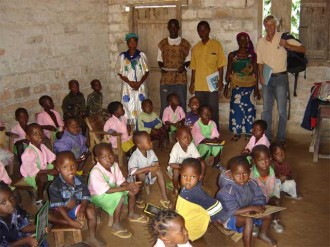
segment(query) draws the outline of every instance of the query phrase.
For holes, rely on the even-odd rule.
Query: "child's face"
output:
[[[9,215],[14,213],[16,206],[16,202],[14,197],[12,193],[4,190],[5,191],[1,191],[0,196],[0,217],[6,217]]]
[[[181,129],[183,130],[179,130],[178,134],[177,132],[177,136],[176,138],[182,148],[185,149],[188,147],[192,140],[192,136],[190,132],[186,129]]]
[[[185,166],[182,170],[181,168],[181,186],[186,188],[187,189],[191,189],[196,186],[199,180],[200,174],[194,167],[189,166]]]
[[[207,108],[203,108],[203,109],[200,115],[201,120],[204,125],[207,125],[209,122],[211,118],[211,111]]]
[[[99,154],[95,157],[96,161],[100,163],[105,169],[109,170],[111,168],[115,161],[114,155],[111,149],[109,148],[104,148],[100,150]]]
[[[28,122],[29,118],[28,114],[27,114],[24,112],[20,112],[16,118],[16,122],[17,120],[21,126],[26,126]]]
[[[52,99],[45,99],[43,103],[43,104],[42,108],[43,107],[45,111],[48,111],[54,109],[54,104]]]
[[[93,84],[93,85],[92,89],[97,92],[100,92],[102,90],[102,86],[100,82],[99,81],[95,81]]]
[[[64,157],[57,165],[57,169],[59,173],[61,173],[65,181],[72,181],[77,171],[77,167],[76,160],[72,157],[67,156],[69,157]]]
[[[26,135],[28,141],[29,141],[35,146],[39,147],[43,142],[43,138],[44,136],[41,127],[37,126],[39,127],[35,126],[37,127],[33,127],[32,130],[29,131],[32,132]]]
[[[249,169],[243,165],[239,164],[235,166],[231,172],[231,176],[235,183],[242,186],[244,185],[248,182],[250,173]]]
[[[210,30],[207,26],[203,25],[201,25],[198,29],[198,33],[200,38],[201,38],[202,41],[205,41],[209,39]]]
[[[176,96],[172,96],[170,100],[170,105],[173,106],[178,106],[179,104],[179,98]]]
[[[264,152],[258,152],[254,160],[255,164],[258,169],[258,170],[263,171],[269,171],[270,163],[270,155],[268,153]]]
[[[284,150],[283,150],[280,148],[276,148],[276,149],[272,155],[273,160],[279,163],[283,163],[283,162],[285,159],[285,154]]]
[[[195,113],[198,109],[200,105],[200,102],[198,98],[196,97],[194,97],[190,99],[189,104],[190,105],[188,105],[193,112],[195,111]]]
[[[181,217],[177,217],[168,223],[168,229],[169,229],[165,236],[161,238],[163,241],[169,244],[175,245],[180,244],[184,244],[188,242],[189,238],[188,232],[186,228],[185,227],[184,219]]]
[[[153,105],[149,102],[147,101],[142,104],[142,109],[145,113],[150,114],[151,114],[153,110]]]
[[[81,129],[80,128],[79,124],[77,120],[72,120],[68,122],[65,127],[66,127],[66,130],[73,135],[77,135],[79,134]]]
[[[144,135],[140,137],[138,143],[137,142],[137,147],[141,150],[145,151],[150,150],[154,147],[153,146],[149,135]]]
[[[70,91],[74,94],[77,94],[79,91],[79,84],[75,83],[71,83],[69,86]]]
[[[252,135],[257,139],[259,139],[263,136],[264,132],[263,128],[259,125],[254,125],[252,131]]]
[[[116,117],[120,117],[124,115],[125,113],[125,109],[124,111],[123,105],[120,105],[114,114]]]

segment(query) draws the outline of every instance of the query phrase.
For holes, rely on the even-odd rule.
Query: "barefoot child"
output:
[[[40,246],[44,247],[49,246],[45,240],[39,245],[38,241],[32,234],[36,232],[36,227],[34,224],[30,224],[26,216],[26,212],[16,205],[15,198],[10,188],[6,183],[0,182],[0,246],[11,246],[15,247],[21,246]]]
[[[198,110],[200,106],[200,100],[196,96],[190,97],[188,107],[192,110],[186,114],[185,122],[184,125],[189,126],[187,127],[192,128],[194,124],[199,118]]]
[[[220,189],[215,197],[223,204],[223,209],[220,214],[220,221],[224,226],[226,228],[238,232],[243,233],[243,243],[245,247],[251,246],[252,236],[253,224],[261,225],[260,233],[258,237],[272,246],[276,246],[276,241],[270,238],[267,233],[272,217],[270,214],[259,219],[255,219],[251,217],[245,217],[240,215],[246,213],[254,214],[252,213],[264,212],[265,209],[266,199],[258,185],[255,181],[249,178],[250,169],[249,168],[249,164],[245,156],[235,156],[228,163],[228,171],[220,175],[219,184]]]
[[[181,168],[181,186],[182,188],[178,197],[176,208],[177,212],[182,215],[186,223],[186,227],[188,231],[190,240],[194,241],[199,238],[203,236],[207,230],[210,221],[213,222],[218,221],[222,207],[221,203],[217,200],[208,195],[202,188],[202,184],[199,180],[201,175],[201,165],[198,159],[192,158],[188,158],[183,161]]]
[[[49,181],[55,179],[53,175],[57,175],[57,172],[53,165],[56,157],[43,143],[43,133],[40,125],[36,123],[32,123],[27,126],[26,131],[26,137],[29,142],[29,146],[27,147],[22,155],[22,164],[20,168],[20,171],[26,183],[34,188],[37,192],[37,208],[42,206],[43,195],[45,184]]]
[[[84,226],[84,221],[87,217],[87,222],[89,234],[89,238],[88,241],[90,245],[103,246],[105,244],[98,240],[95,235],[97,222],[96,221],[95,207],[90,201],[90,194],[86,184],[81,177],[76,175],[77,168],[74,154],[69,151],[64,151],[57,154],[56,159],[56,168],[59,173],[59,176],[57,176],[49,187],[49,194],[50,206],[52,215],[57,216],[58,220],[62,220],[68,225],[74,228],[80,229]]]
[[[91,194],[91,200],[96,206],[100,207],[110,215],[113,216],[112,234],[121,238],[130,238],[133,234],[122,226],[120,218],[122,213],[123,205],[128,203],[128,220],[134,222],[147,223],[149,218],[135,214],[135,196],[141,189],[141,185],[137,183],[128,183],[123,176],[118,165],[114,160],[114,155],[110,143],[100,143],[95,146],[93,151],[95,159],[97,163],[92,169],[90,173],[88,187]]]
[[[177,142],[174,145],[171,151],[170,156],[168,168],[169,174],[172,179],[173,187],[173,194],[178,196],[178,188],[180,171],[182,162],[187,158],[195,158],[200,160],[202,166],[202,170],[200,178],[200,181],[203,182],[206,168],[205,161],[201,159],[200,155],[195,145],[192,141],[192,136],[189,127],[185,126],[180,126],[177,130],[176,134],[176,138]]]
[[[253,164],[251,171],[250,177],[256,181],[261,189],[266,199],[267,204],[277,206],[281,206],[280,193],[280,181],[277,181],[273,167],[270,164],[270,153],[268,147],[264,145],[258,145],[253,148],[252,153]],[[279,223],[279,212],[274,214],[274,218],[272,222],[272,226],[277,233],[281,233],[284,231],[284,227]]]
[[[149,231],[157,241],[153,247],[171,247],[175,246],[180,247],[193,247],[189,242],[189,237],[187,229],[185,227],[185,222],[182,216],[173,210],[162,210],[152,219],[149,225]]]
[[[152,143],[150,137],[146,131],[139,131],[134,133],[133,138],[134,144],[138,147],[131,156],[128,163],[128,173],[129,181],[133,182],[137,181],[141,182],[141,185],[148,184],[153,184],[157,178],[157,180],[163,198],[160,202],[164,208],[171,208],[171,203],[167,196],[166,192],[164,176],[160,168],[159,162],[157,157],[155,153],[152,149]],[[145,204],[141,197],[141,193],[138,193],[136,202],[139,207],[144,208]]]
[[[267,129],[267,123],[263,120],[257,120],[253,123],[252,130],[252,136],[249,141],[242,153],[246,154],[250,154],[251,153],[253,148],[258,145],[265,145],[269,148],[270,144],[267,137],[266,138],[265,132]]]
[[[179,104],[179,99],[177,95],[173,93],[167,96],[167,101],[169,105],[169,106],[164,109],[162,120],[165,125],[170,127],[170,132],[175,132],[177,127],[178,127],[184,123],[185,119],[185,114],[183,109]]]
[[[283,144],[279,143],[274,143],[270,145],[270,151],[274,167],[275,173],[276,178],[280,180],[281,181],[280,190],[284,192],[288,195],[287,197],[298,200],[301,200],[302,198],[301,196],[297,194],[296,183],[294,179],[292,177],[292,170],[288,163],[285,159],[285,149]]]

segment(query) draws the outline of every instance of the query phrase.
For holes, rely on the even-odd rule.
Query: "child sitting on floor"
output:
[[[191,111],[187,113],[185,118],[185,122],[184,124],[189,127],[192,128],[195,123],[199,118],[198,110],[200,106],[200,101],[198,97],[194,96],[190,98],[189,101],[188,107],[192,110]]]
[[[201,161],[202,169],[200,179],[200,181],[203,183],[206,168],[205,161],[201,159],[200,153],[198,151],[195,145],[192,141],[192,137],[191,132],[189,127],[185,126],[180,126],[177,130],[176,134],[176,138],[177,142],[174,145],[171,151],[170,155],[169,164],[167,169],[169,173],[169,175],[172,179],[173,187],[173,195],[178,195],[178,188],[179,178],[181,167],[182,162],[187,158],[195,158]]]
[[[137,148],[133,153],[130,158],[128,164],[128,177],[130,182],[140,181],[142,186],[145,184],[153,184],[157,178],[158,183],[162,196],[163,200],[160,200],[160,202],[164,208],[171,208],[171,203],[167,196],[166,192],[164,176],[162,172],[159,164],[158,159],[155,153],[152,149],[152,143],[150,137],[146,131],[139,131],[134,133],[133,138],[134,143]],[[136,201],[138,207],[144,208],[145,204],[141,197],[141,193],[138,193]]]
[[[69,117],[65,119],[65,129],[61,139],[56,140],[54,144],[54,152],[56,153],[64,151],[70,151],[75,155],[76,161],[78,165],[77,169],[78,171],[78,175],[82,175],[83,172],[82,169],[89,155],[89,151],[86,142],[86,137],[82,135],[81,130],[78,119],[73,117]]]
[[[185,221],[182,216],[173,210],[162,210],[154,216],[149,225],[149,231],[157,241],[153,247],[170,247],[174,246],[181,247],[193,247],[189,242],[189,237],[187,229],[185,227]]]
[[[49,187],[49,196],[51,212],[52,215],[57,216],[58,220],[62,220],[68,225],[74,228],[80,229],[84,226],[84,221],[87,217],[87,222],[89,233],[88,243],[93,246],[104,246],[104,243],[98,240],[95,235],[97,223],[97,220],[94,205],[90,201],[90,194],[86,184],[81,177],[76,175],[77,168],[76,164],[76,160],[73,153],[69,151],[64,151],[57,154],[56,159],[56,168],[59,173],[59,176],[57,176]]]
[[[28,111],[24,108],[17,108],[15,112],[15,119],[18,123],[14,126],[12,128],[10,132],[17,135],[18,136],[13,139],[14,145],[14,153],[17,154],[18,161],[20,166],[22,163],[21,155],[23,154],[24,150],[28,145],[28,142],[26,138],[26,128],[28,124],[29,118]]]
[[[118,101],[114,101],[110,103],[109,104],[107,110],[111,116],[106,122],[104,126],[104,131],[108,132],[112,135],[109,138],[111,145],[112,143],[112,148],[117,148],[117,142],[116,135],[121,135],[122,147],[121,147],[124,152],[129,156],[135,150],[131,149],[134,148],[134,144],[132,138],[132,136],[128,133],[132,133],[131,132],[130,126],[127,125],[127,120],[125,116],[125,111],[122,104]]]
[[[97,163],[92,169],[90,173],[88,187],[91,194],[91,200],[96,206],[100,207],[110,215],[113,216],[112,234],[121,238],[130,238],[133,234],[122,226],[120,219],[123,209],[123,205],[128,203],[128,220],[134,222],[147,223],[149,218],[135,214],[135,196],[141,189],[141,185],[138,183],[127,183],[118,165],[114,160],[114,155],[110,143],[100,143],[95,146],[93,151],[95,159]]]
[[[169,106],[164,109],[162,120],[164,124],[170,128],[170,132],[175,132],[177,127],[178,127],[184,124],[185,118],[185,114],[183,109],[179,104],[179,99],[177,95],[172,93],[167,96],[167,101],[169,105]]]
[[[281,206],[280,193],[280,181],[277,181],[273,167],[271,166],[270,157],[270,153],[268,147],[265,145],[258,145],[253,148],[252,153],[253,164],[251,171],[250,178],[254,179],[258,184],[262,191],[266,199],[267,204],[277,206]],[[281,233],[284,231],[284,227],[279,223],[279,212],[274,214],[274,218],[272,222],[272,226],[277,233]]]
[[[238,156],[230,159],[227,166],[229,170],[224,173],[222,173],[219,179],[219,185],[220,189],[217,193],[216,198],[223,204],[223,209],[220,213],[220,221],[227,229],[242,233],[243,233],[243,242],[244,246],[251,246],[252,236],[253,224],[261,225],[261,229],[258,237],[262,240],[276,247],[276,242],[267,235],[267,233],[272,217],[270,214],[259,219],[255,219],[251,217],[240,216],[241,214],[248,213],[252,214],[255,213],[261,213],[265,211],[266,198],[257,183],[253,180],[249,178],[250,171],[248,162],[245,156]]]
[[[280,190],[284,192],[288,195],[287,197],[298,200],[301,200],[302,198],[301,196],[297,194],[296,183],[294,179],[292,177],[292,170],[285,158],[285,149],[283,144],[281,143],[274,143],[270,145],[270,151],[274,167],[275,173],[276,178],[280,180],[281,181]]]
[[[54,175],[57,175],[57,172],[53,164],[56,158],[55,154],[50,151],[43,143],[43,133],[40,125],[36,123],[32,123],[27,126],[26,131],[26,137],[29,142],[29,146],[27,147],[22,155],[22,164],[20,170],[25,182],[30,186],[37,190],[37,208],[41,208],[42,204],[44,188],[46,183],[54,179]]]
[[[187,229],[189,234],[189,239],[193,241],[203,236],[207,229],[210,221],[214,222],[219,220],[219,216],[222,209],[221,203],[217,200],[208,195],[202,188],[202,184],[200,183],[201,169],[201,165],[200,161],[194,158],[188,158],[183,161],[181,168],[181,188],[180,194],[177,201],[176,208],[177,212],[182,215],[185,220]]]
[[[87,114],[89,115],[93,115],[102,113],[102,109],[103,95],[101,91],[102,90],[102,86],[100,81],[96,79],[95,79],[90,82],[91,87],[93,90],[93,92],[87,96]]]
[[[200,118],[194,125],[192,129],[192,135],[196,146],[201,156],[204,160],[211,156],[215,158],[212,167],[222,170],[226,170],[220,164],[220,156],[223,146],[221,145],[222,141],[220,138],[220,135],[217,129],[216,123],[211,119],[211,110],[209,106],[202,106],[198,109]]]
[[[163,126],[162,122],[155,112],[153,112],[153,105],[151,100],[150,99],[146,99],[142,101],[142,108],[143,112],[140,113],[137,120],[137,129],[140,131],[145,131],[149,134],[152,141],[155,140],[159,140],[159,144],[158,147],[162,149],[165,149],[168,142],[168,129],[166,125]]]
[[[267,137],[266,138],[265,132],[267,129],[267,125],[266,121],[262,120],[257,120],[253,123],[252,130],[252,135],[248,143],[245,148],[242,152],[244,154],[249,154],[251,153],[253,148],[258,145],[265,145],[269,148],[270,144]]]
[[[44,95],[39,98],[39,103],[40,105],[43,109],[43,111],[38,113],[36,116],[36,121],[42,128],[45,135],[48,139],[50,139],[51,131],[52,131],[56,134],[52,139],[56,140],[57,137],[60,137],[63,131],[64,123],[60,116],[58,112],[54,110],[54,104],[52,99],[50,96]]]
[[[26,216],[26,212],[16,205],[16,201],[11,189],[6,183],[0,182],[0,242],[0,246],[40,246],[44,247],[48,246],[48,245],[45,239],[42,243],[38,243],[38,241],[33,234],[36,230],[36,226],[34,224],[30,224]]]

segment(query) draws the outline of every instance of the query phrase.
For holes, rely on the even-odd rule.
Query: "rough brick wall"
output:
[[[24,107],[28,109],[30,116],[30,121],[34,121],[34,114],[42,109],[37,102],[41,95],[48,94],[53,98],[57,110],[60,110],[62,99],[68,92],[67,82],[75,77],[80,83],[81,91],[87,96],[91,91],[89,83],[94,78],[100,79],[103,84],[103,92],[106,96],[110,90],[109,77],[108,36],[109,31],[108,20],[108,0],[103,0],[2,0],[0,10],[0,48],[5,50],[4,55],[0,55],[0,118],[9,129],[14,121],[14,112],[17,107]]]

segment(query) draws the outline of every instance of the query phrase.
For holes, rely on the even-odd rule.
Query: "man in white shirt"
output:
[[[281,38],[283,32],[277,32],[276,29],[278,25],[278,21],[275,17],[270,15],[264,19],[263,24],[266,30],[266,35],[258,40],[257,47],[257,59],[259,75],[259,80],[262,86],[263,102],[263,106],[262,119],[266,121],[268,127],[266,131],[266,135],[269,140],[272,141],[272,111],[275,97],[279,116],[277,137],[277,141],[285,144],[286,138],[287,105],[287,98],[289,86],[288,82],[287,65],[287,50],[289,50],[300,53],[305,53],[306,51],[305,47],[295,39],[285,40]],[[264,78],[264,66],[268,66],[271,72],[271,73],[268,83],[266,78]]]

